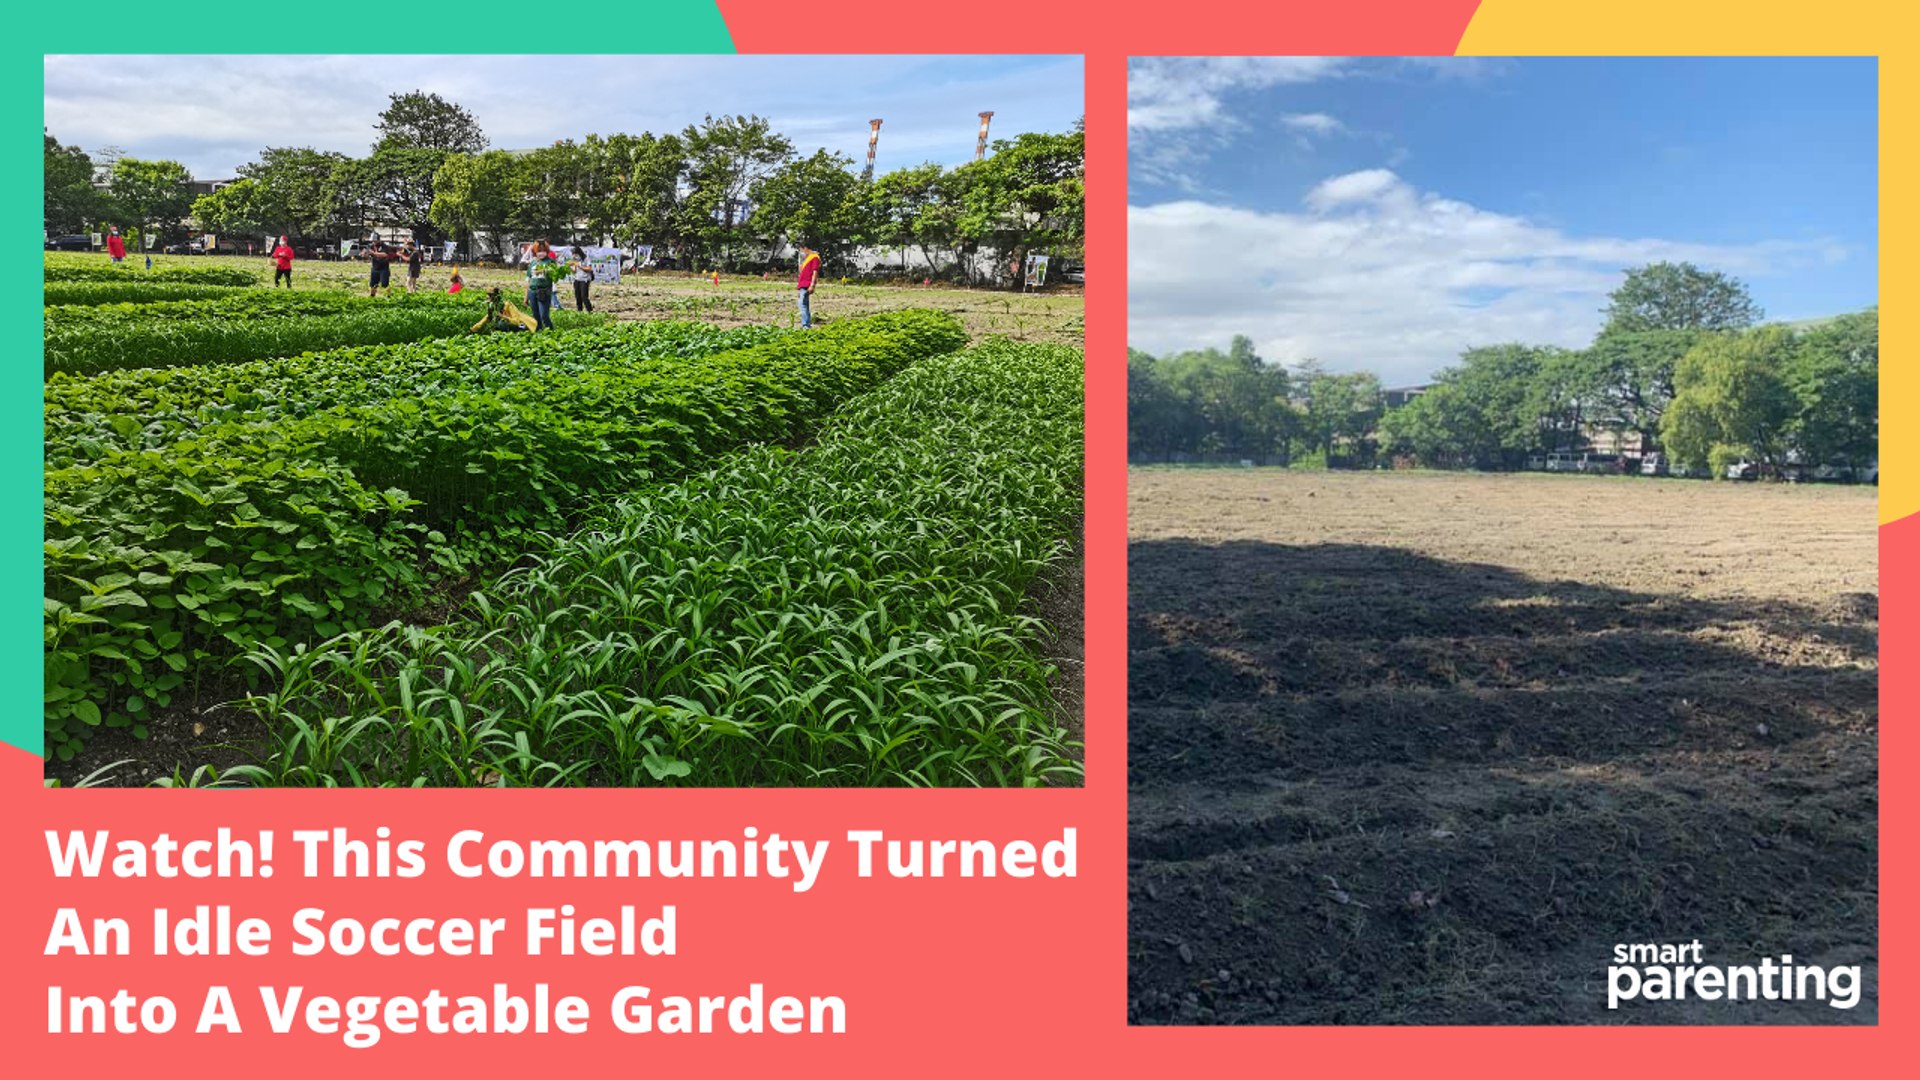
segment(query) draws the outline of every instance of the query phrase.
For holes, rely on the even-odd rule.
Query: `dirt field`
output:
[[[1877,570],[1874,491],[1622,478],[1134,469],[1130,478],[1130,1021],[1137,1023],[1342,1024],[1874,1023],[1877,1015]],[[1605,970],[1614,944],[1701,940],[1707,964],[1751,964],[1789,952],[1797,963],[1863,965],[1861,1003],[1849,1011],[1818,1002],[1635,1002],[1607,1011]]]
[[[812,305],[816,322],[913,307],[952,311],[974,337],[1003,336],[1014,340],[1082,345],[1084,333],[1084,295],[1078,286],[1060,286],[1038,293],[964,289],[944,286],[842,284],[829,273],[817,288]],[[798,323],[792,280],[722,275],[719,286],[692,274],[650,271],[626,277],[619,285],[594,285],[591,298],[595,308],[622,320],[689,319],[726,326],[753,324],[786,326]],[[366,262],[303,261],[296,263],[297,287],[366,288],[368,269]],[[263,257],[156,257],[156,265],[228,265],[263,270],[271,281],[271,264]],[[519,270],[463,268],[462,277],[469,288],[501,284],[517,290],[525,279]],[[422,288],[445,290],[451,270],[445,265],[429,264],[423,269]],[[572,286],[563,283],[557,293],[562,302],[572,307]],[[395,266],[394,281],[404,291],[405,267]]]

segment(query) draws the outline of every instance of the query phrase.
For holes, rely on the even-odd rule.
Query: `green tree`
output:
[[[1845,464],[1857,473],[1878,457],[1878,312],[1876,308],[1830,321],[1801,333],[1787,365],[1786,378],[1797,402],[1791,425],[1791,437],[1807,465]]]
[[[503,241],[513,209],[512,194],[515,158],[505,151],[489,151],[479,154],[450,154],[434,175],[430,218],[437,229],[460,240],[470,251],[475,232],[484,232],[497,243]]]
[[[1318,361],[1309,359],[1297,365],[1292,375],[1292,390],[1300,411],[1300,434],[1306,446],[1331,465],[1344,443],[1350,451],[1349,458],[1365,457],[1364,439],[1372,433],[1382,411],[1381,389],[1378,376],[1365,372],[1341,374],[1328,373]]]
[[[357,225],[370,221],[391,227],[405,227],[421,242],[432,242],[438,232],[432,222],[433,178],[448,157],[449,151],[384,143],[364,159],[345,161],[336,167],[334,174],[336,196],[349,217],[358,216]]]
[[[679,136],[644,133],[638,136],[616,135],[607,139],[604,161],[611,180],[604,214],[616,239],[623,243],[648,244],[667,250],[683,250],[682,188],[689,166],[686,148]]]
[[[244,177],[211,194],[198,197],[191,206],[191,216],[205,230],[219,234],[258,235],[270,227],[266,217],[264,202],[264,190],[258,182]]]
[[[1702,269],[1688,262],[1659,262],[1627,271],[1625,281],[1609,295],[1610,304],[1605,310],[1609,331],[1680,330],[1727,331],[1745,329],[1760,321],[1762,311],[1752,300],[1744,284],[1726,274]]]
[[[1593,350],[1571,350],[1549,347],[1539,350],[1539,367],[1533,376],[1525,408],[1536,424],[1535,436],[1527,448],[1553,452],[1573,451],[1585,442],[1590,425],[1619,429],[1621,424],[1604,399],[1604,380],[1599,359]]]
[[[1610,325],[1599,334],[1587,352],[1593,383],[1594,419],[1604,425],[1657,440],[1665,411],[1674,396],[1674,373],[1679,360],[1711,331],[1696,328],[1625,329]]]
[[[792,140],[772,130],[769,121],[759,116],[706,116],[700,125],[690,125],[680,134],[688,158],[687,181],[689,191],[680,208],[680,230],[689,239],[697,242],[706,257],[732,266],[741,227],[750,216],[753,197],[762,181],[794,156]]]
[[[1790,361],[1797,342],[1786,327],[1772,326],[1737,334],[1707,336],[1681,359],[1675,371],[1676,394],[1662,421],[1662,440],[1670,454],[1680,462],[1721,475],[1726,464],[1741,457],[1775,465],[1782,464],[1788,447],[1787,430],[1799,404],[1787,380]]]
[[[338,239],[349,227],[358,227],[360,220],[348,221],[336,176],[350,159],[338,152],[324,152],[305,147],[265,148],[257,161],[240,167],[240,176],[257,184],[262,219],[269,231],[296,236],[319,236]]]
[[[144,160],[122,156],[114,163],[109,182],[109,191],[113,201],[122,213],[144,228],[151,227],[161,234],[176,232],[191,207],[192,197],[188,185],[192,176],[183,164],[169,160]]]
[[[1008,269],[1021,265],[1031,252],[1079,253],[1084,243],[1085,192],[1084,185],[1085,133],[1077,130],[1068,134],[1024,133],[1011,140],[996,140],[992,155],[975,165],[976,172],[967,188],[959,229],[976,240],[994,245],[1005,256]]]
[[[107,201],[93,185],[94,165],[88,154],[77,145],[63,146],[49,133],[43,133],[45,144],[44,168],[45,228],[52,233],[70,233],[82,230],[108,213]]]
[[[955,211],[942,197],[943,168],[934,162],[892,170],[876,178],[866,192],[870,241],[881,246],[918,249],[930,273],[939,268],[933,252],[949,248],[953,242]]]
[[[854,164],[850,156],[821,149],[809,157],[797,158],[771,172],[759,185],[752,221],[754,229],[761,236],[816,248],[829,263],[847,255],[870,231],[866,215],[867,205],[861,179],[849,169]]]
[[[1512,343],[1468,349],[1457,364],[1439,373],[1431,389],[1381,419],[1382,439],[1391,451],[1412,453],[1425,464],[1452,467],[1518,467],[1529,453],[1551,439],[1578,439],[1579,365],[1562,350]]]
[[[515,159],[511,175],[509,224],[518,236],[543,237],[556,244],[570,242],[576,237],[579,225],[586,216],[592,182],[590,160],[580,145],[567,140],[520,155]]]
[[[464,108],[433,93],[417,90],[409,93],[389,95],[390,105],[380,115],[374,127],[380,133],[374,149],[382,147],[435,150],[447,153],[479,154],[488,148],[488,140],[473,115]]]
[[[1438,382],[1402,407],[1384,412],[1378,426],[1383,449],[1396,454],[1410,454],[1424,465],[1434,467],[1471,467],[1482,464],[1498,443],[1498,437],[1488,426],[1485,412],[1457,382]]]

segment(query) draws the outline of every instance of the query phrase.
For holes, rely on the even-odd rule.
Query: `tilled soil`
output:
[[[1158,1024],[1873,1023],[1877,1015],[1877,607],[1875,507],[1872,491],[1578,477],[1135,470],[1130,481],[1130,1020]],[[1634,1002],[1606,1009],[1606,967],[1614,944],[1701,940],[1707,964],[1748,964],[1790,953],[1796,963],[1861,964],[1865,993],[1851,1011],[1813,1002]]]

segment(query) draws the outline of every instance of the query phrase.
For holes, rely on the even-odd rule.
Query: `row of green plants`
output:
[[[477,389],[451,386],[318,410],[299,420],[239,419],[208,425],[167,445],[115,451],[46,472],[46,717],[49,752],[68,760],[97,725],[135,727],[186,690],[197,703],[236,654],[256,646],[282,648],[421,607],[524,549],[527,535],[563,528],[583,503],[695,465],[711,454],[751,440],[801,439],[841,401],[870,388],[914,360],[958,348],[966,338],[950,315],[903,311],[704,357],[620,357],[580,372]],[[578,335],[555,334],[552,349],[564,352]]]
[[[798,450],[762,444],[722,458],[706,473],[637,490],[468,601],[461,619],[430,630],[395,622],[306,647],[263,647],[252,658],[267,674],[266,688],[242,704],[273,733],[262,761],[199,780],[274,785],[1037,785],[1078,779],[1078,743],[1056,709],[1039,620],[1023,608],[1036,576],[1068,556],[1080,499],[1083,447],[1082,353],[1066,347],[995,342],[921,362],[838,413],[816,442]]]
[[[49,318],[44,339],[45,371],[88,374],[137,368],[214,364],[268,357],[282,357],[337,347],[421,341],[464,334],[485,315],[485,301],[456,304],[436,300],[364,300],[338,308],[336,314],[202,318],[148,317],[139,309],[122,318],[74,320]],[[554,329],[562,331],[606,323],[609,315],[565,311],[554,313]],[[169,305],[143,305],[147,308],[163,308]]]
[[[137,299],[129,301],[80,305],[49,305],[44,314],[47,333],[95,327],[127,328],[150,322],[174,322],[274,318],[294,316],[326,316],[392,307],[435,307],[468,310],[476,307],[476,297],[452,295],[437,291],[413,294],[396,292],[384,297],[369,298],[362,292],[342,289],[324,290],[301,290],[222,287],[227,294],[213,297],[164,300]]]
[[[677,360],[767,343],[784,332],[771,327],[722,328],[683,320],[618,324],[565,333],[467,336],[414,343],[343,348],[293,357],[171,368],[137,368],[89,376],[53,374],[44,386],[46,463],[54,469],[129,450],[161,450],[204,429],[226,425],[271,425],[302,419],[322,410],[363,406],[396,399],[436,399],[451,393],[493,390],[527,379],[548,380],[591,370]]]
[[[174,281],[152,281],[135,274],[119,274],[114,281],[47,281],[44,285],[44,304],[49,307],[87,306],[105,304],[140,304],[184,300],[208,300],[235,296],[258,291],[256,286],[211,285]]]
[[[44,282],[118,282],[131,281],[230,286],[251,286],[261,283],[257,271],[231,266],[168,264],[145,268],[131,263],[117,264],[83,256],[64,258],[48,255],[44,261]]]

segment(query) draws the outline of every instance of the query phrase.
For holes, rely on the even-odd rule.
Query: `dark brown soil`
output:
[[[1135,473],[1129,561],[1130,1021],[1155,1024],[1874,1023],[1877,1016],[1877,631],[1871,498],[1699,484],[1528,483],[1526,479]],[[1748,964],[1790,953],[1797,963],[1861,964],[1865,992],[1851,1011],[1816,1002],[1647,1002],[1606,1009],[1606,967],[1614,944],[1701,940],[1708,964]],[[1658,531],[1634,558],[1600,563],[1570,530],[1574,521]],[[1737,579],[1716,560],[1732,549],[1748,553]]]
[[[1046,570],[1029,590],[1029,603],[1033,613],[1046,624],[1047,634],[1043,646],[1043,657],[1056,668],[1051,683],[1062,721],[1080,746],[1073,757],[1084,765],[1085,713],[1084,695],[1085,679],[1084,608],[1085,598],[1084,523],[1076,523],[1073,550],[1062,560]]]

